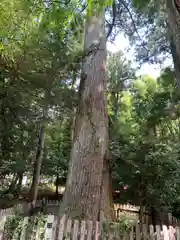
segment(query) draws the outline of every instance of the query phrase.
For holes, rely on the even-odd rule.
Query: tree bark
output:
[[[110,189],[108,185],[109,185],[110,174],[108,162],[106,162],[106,156],[108,144],[108,124],[106,92],[106,44],[104,26],[104,12],[98,16],[95,16],[88,19],[86,24],[85,35],[84,50],[87,54],[84,60],[79,92],[79,104],[76,115],[75,128],[68,175],[65,191],[62,204],[60,208],[60,213],[65,213],[72,218],[82,218],[95,221],[99,220],[100,212],[105,211],[105,206],[110,205],[109,196]],[[108,181],[106,178],[107,175]]]
[[[108,160],[106,158],[104,159],[103,170],[102,184],[101,193],[101,201],[100,212],[99,221],[102,222],[108,219],[115,220],[115,213],[113,205],[112,187],[112,181],[111,172],[111,168],[110,168]]]
[[[58,193],[59,183],[59,174],[57,174],[55,183],[56,191],[56,197],[58,197]]]
[[[45,93],[44,100],[45,98],[45,104],[44,104],[42,120],[40,128],[39,136],[38,140],[38,144],[37,148],[35,161],[34,165],[33,178],[29,195],[30,195],[30,198],[33,203],[32,207],[33,205],[34,207],[37,199],[38,191],[39,180],[40,178],[40,172],[42,163],[44,144],[44,132],[45,128],[46,120],[48,113],[48,104],[46,104],[47,98],[48,93]]]
[[[23,178],[23,172],[19,172],[18,175],[18,183],[16,189],[16,190],[18,194],[20,190],[21,190]]]
[[[173,58],[174,66],[176,74],[177,84],[180,89],[180,15],[174,3],[174,0],[166,0],[166,7],[168,15],[168,28],[169,40],[171,49],[171,53]]]
[[[42,124],[40,128],[40,131],[39,136],[37,149],[36,153],[36,157],[34,165],[33,178],[31,187],[30,192],[30,198],[32,201],[36,201],[38,193],[38,187],[40,175],[40,171],[42,162],[43,151],[44,141],[44,125]]]

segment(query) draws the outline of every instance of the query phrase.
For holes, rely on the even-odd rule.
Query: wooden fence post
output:
[[[144,224],[143,225],[142,231],[143,229],[142,235],[144,240],[147,239],[148,239],[148,231],[147,226],[148,225]]]
[[[52,239],[53,240],[52,236],[53,238],[53,229],[54,215],[48,215],[47,222],[46,220],[46,224],[45,227],[46,225],[45,234],[45,240],[51,240]]]
[[[28,227],[27,224],[28,226],[29,217],[25,217],[22,224],[22,230],[20,238],[20,240],[25,240],[26,236],[26,231],[27,233],[26,228]]]
[[[176,239],[175,236],[175,229],[171,226],[169,226],[169,240],[175,240]]]
[[[66,240],[71,240],[71,232],[72,224],[72,220],[70,219],[68,219],[67,222],[65,234]]]
[[[52,238],[53,239],[57,238],[56,237],[57,221],[57,216],[54,216],[53,226],[53,230],[51,231],[53,231]]]
[[[40,222],[38,218],[37,221],[37,222],[35,236],[35,240],[39,240],[40,238],[40,223],[39,225]]]
[[[100,222],[96,222],[95,235],[94,239],[97,240],[99,240],[100,232]]]
[[[87,240],[91,240],[92,238],[92,232],[93,228],[92,223],[93,222],[89,221],[87,223]]]
[[[129,240],[134,240],[134,227],[132,226],[130,231],[129,234]]]
[[[61,218],[60,222],[60,226],[56,226],[59,228],[58,239],[59,240],[63,240],[64,232],[65,223],[66,219],[66,215],[65,215]]]
[[[84,240],[85,238],[86,224],[87,223],[83,220],[82,222],[81,220],[81,224],[80,235],[80,240]]]
[[[135,229],[136,235],[136,240],[140,240],[141,239],[140,230],[140,226],[137,222],[136,227],[136,231]]]
[[[149,226],[149,231],[150,239],[153,240],[155,239],[154,232],[154,226],[152,225]]]
[[[72,239],[75,240],[79,239],[78,238],[79,228],[79,222],[80,221],[76,220],[74,222],[73,232],[73,236]]]
[[[176,239],[179,240],[180,240],[180,228],[178,227],[176,227]]]
[[[163,225],[163,240],[169,240],[169,235],[168,231],[167,226]]]
[[[8,216],[1,216],[0,219],[0,240],[3,239],[4,228],[7,217]]]
[[[161,230],[159,225],[156,225],[156,240],[161,240]]]

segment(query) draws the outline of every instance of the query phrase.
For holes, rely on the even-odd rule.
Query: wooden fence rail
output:
[[[29,212],[27,211],[31,208],[31,204],[33,203],[24,203],[22,204],[18,204],[10,208],[2,209],[0,209],[0,216],[5,216],[18,214],[22,214],[25,212]],[[121,215],[121,212],[131,212],[133,216],[134,215],[138,215],[139,211],[139,207],[133,205],[127,204],[114,204],[114,209],[116,213],[116,217],[117,216]],[[38,200],[36,203],[36,207],[40,207],[44,204],[47,208],[57,208],[59,207],[61,202],[59,201],[52,201],[50,200],[46,201],[42,200]]]

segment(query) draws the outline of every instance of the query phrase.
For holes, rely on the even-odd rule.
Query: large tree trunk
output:
[[[172,56],[173,57],[174,67],[175,68],[177,81],[178,87],[180,87],[180,14],[177,10],[175,3],[176,0],[166,0],[166,7],[168,15],[168,24],[169,32],[168,30],[170,44]]]
[[[108,159],[105,158],[103,166],[103,176],[102,181],[101,198],[100,215],[99,220],[102,222],[106,220],[107,219],[115,220],[115,213],[113,205],[112,187],[112,181],[111,170],[109,164]]]
[[[110,174],[108,162],[105,162],[108,144],[108,124],[106,92],[106,44],[104,28],[104,14],[100,14],[99,16],[94,16],[87,20],[85,35],[84,49],[87,54],[84,60],[79,92],[79,104],[76,116],[74,136],[69,169],[65,192],[60,210],[73,218],[79,217],[94,221],[98,220],[100,216],[100,212],[104,211],[106,206],[110,207],[109,194],[110,189],[109,185]],[[103,179],[103,176],[108,176],[109,179]]]

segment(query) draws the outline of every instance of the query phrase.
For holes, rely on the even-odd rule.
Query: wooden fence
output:
[[[118,220],[122,216],[124,215],[135,221],[139,221],[139,207],[134,205],[126,204],[114,204],[114,208],[116,217]],[[58,210],[61,202],[59,201],[55,201],[47,200],[49,201],[41,200],[40,200],[36,202],[37,213],[38,212],[42,212],[42,211],[47,214],[57,215]],[[26,203],[22,204],[19,204],[14,206],[10,208],[2,209],[0,209],[0,216],[16,215],[19,214],[24,216],[28,216],[29,211],[31,207],[31,203]],[[180,225],[180,220],[172,216],[173,215],[169,213],[167,214],[166,215],[166,221],[164,221],[162,216],[162,221],[158,221],[157,224],[161,225],[162,224],[175,226]],[[145,218],[144,219],[146,224],[152,224],[151,217],[146,211],[144,214]]]
[[[22,203],[24,204],[19,204],[14,206],[10,208],[2,209],[0,209],[0,216],[5,216],[18,214],[22,214],[28,212],[28,209],[29,211],[31,207],[31,203]],[[139,212],[139,207],[135,206],[136,205],[124,204],[114,204],[114,209],[117,217],[121,216],[123,214],[127,213],[132,216],[138,216]],[[58,212],[58,208],[59,208],[61,202],[59,201],[52,201],[50,200],[46,201],[42,200],[38,200],[36,203],[36,207],[39,208],[44,205],[44,206],[48,208],[47,211],[47,213],[54,213],[54,215]]]
[[[140,230],[140,225],[138,224],[129,228],[129,230],[120,229],[119,223],[115,223],[114,226],[108,224],[104,226],[98,222],[94,223],[94,224],[90,221],[83,221],[79,222],[78,220],[72,221],[71,219],[67,219],[64,215],[60,222],[58,240],[69,239],[78,240],[76,239],[86,240],[84,239],[91,240],[95,240],[106,239],[111,240],[115,239],[132,240],[150,239],[155,240],[180,240],[180,228],[178,227],[174,228],[170,226],[171,227],[164,226],[161,227],[156,225],[155,229],[152,225],[149,226],[143,225],[142,230]],[[52,228],[46,229],[45,240],[54,239],[54,234],[56,227],[53,227],[53,221],[54,223],[53,215],[51,218],[50,215],[47,221]]]
[[[58,239],[76,239],[80,240],[87,239],[94,239],[98,240],[103,239],[109,239],[138,240],[142,239],[163,240],[180,240],[179,228],[174,226],[180,226],[180,221],[176,219],[171,216],[171,222],[173,223],[173,227],[160,226],[156,226],[155,229],[151,224],[148,228],[146,223],[143,227],[140,232],[140,227],[137,220],[133,222],[134,225],[131,230],[124,233],[111,233],[108,229],[108,233],[102,233],[102,226],[98,221],[94,224],[90,222],[79,222],[78,220],[74,221],[70,219],[67,220],[66,217],[62,218],[58,229],[60,229],[60,234]],[[45,205],[48,209],[47,214],[46,224],[40,227],[39,229],[39,225],[35,226],[34,231],[35,235],[32,239],[34,240],[55,239],[55,232],[57,228],[57,218],[56,214],[59,207],[60,203],[59,201],[46,201]],[[0,240],[5,239],[3,238],[5,225],[9,217],[21,215],[23,219],[21,222],[22,227],[21,235],[19,239],[24,240],[25,229],[28,222],[28,212],[31,207],[31,203],[25,203],[16,205],[11,208],[3,209],[0,210]],[[131,216],[135,216],[138,221],[139,208],[139,207],[128,204],[124,205],[116,204],[114,206],[117,218],[119,218],[123,215],[126,215],[128,212]],[[37,207],[41,208],[42,204],[44,206],[44,201],[40,200],[42,201],[37,201],[36,206]],[[43,238],[39,237],[43,235]]]
[[[61,218],[58,226],[57,225],[57,216],[53,215],[48,215],[45,223],[43,228],[40,227],[38,223],[33,229],[32,236],[27,240],[55,240],[56,231],[58,227],[58,231],[58,240],[103,240],[143,240],[180,240],[180,228],[178,227],[174,228],[170,226],[155,226],[157,227],[143,225],[141,230],[140,224],[133,225],[127,230],[123,230],[118,223],[113,224],[100,224],[100,222],[97,222],[73,220],[66,218],[66,214]],[[21,231],[19,237],[15,239],[24,240],[28,238],[25,235],[26,231],[26,227],[28,227],[28,217],[25,217],[21,224]],[[0,217],[0,240],[3,240],[7,238],[4,234],[4,228],[7,216]],[[11,234],[15,236],[15,233]]]

